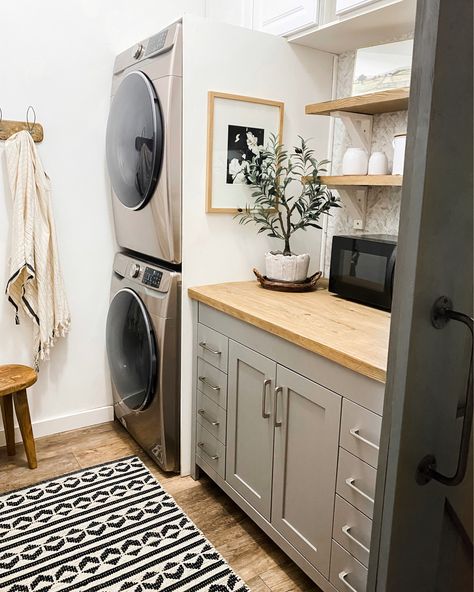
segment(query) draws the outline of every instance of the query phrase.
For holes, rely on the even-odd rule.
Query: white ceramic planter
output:
[[[294,255],[288,256],[281,254],[274,254],[270,252],[265,254],[266,274],[267,278],[280,281],[295,282],[301,282],[306,280],[307,276],[310,259],[309,254]]]

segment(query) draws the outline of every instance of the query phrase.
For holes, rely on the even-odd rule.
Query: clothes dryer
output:
[[[175,23],[165,30],[141,42],[120,54],[115,60],[112,85],[112,98],[106,133],[106,160],[112,187],[112,199],[116,238],[121,248],[167,263],[181,264],[181,169],[182,101],[182,23]]]

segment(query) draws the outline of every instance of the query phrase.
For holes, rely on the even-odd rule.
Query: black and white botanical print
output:
[[[259,154],[259,147],[263,146],[264,138],[264,129],[260,128],[249,127],[233,125],[229,125],[228,128],[226,184],[246,183],[244,172],[252,158]]]

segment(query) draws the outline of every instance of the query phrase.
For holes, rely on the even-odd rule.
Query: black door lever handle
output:
[[[473,367],[474,345],[473,318],[465,314],[453,310],[452,303],[448,297],[442,296],[435,301],[431,313],[431,320],[434,327],[441,330],[451,319],[467,325],[471,335],[471,347],[469,369],[465,402],[463,423],[457,467],[455,473],[451,476],[444,475],[436,470],[436,459],[434,455],[427,455],[419,463],[416,473],[417,484],[424,485],[433,479],[447,486],[457,486],[463,481],[467,467],[473,416]]]

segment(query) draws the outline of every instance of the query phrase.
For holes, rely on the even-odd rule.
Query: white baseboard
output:
[[[33,431],[35,438],[90,426],[111,421],[113,420],[114,414],[112,405],[80,412],[70,415],[41,420],[33,423]],[[0,446],[5,445],[5,437],[3,425],[0,430]],[[18,427],[15,427],[15,441],[21,442],[21,436]]]

